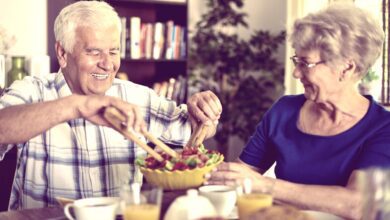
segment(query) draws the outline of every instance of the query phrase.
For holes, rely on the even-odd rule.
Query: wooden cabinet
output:
[[[16,165],[17,150],[15,146],[5,155],[4,160],[0,161],[0,172],[2,177],[0,191],[0,212],[8,210],[8,205],[11,192],[12,185],[14,177]]]
[[[147,58],[143,57],[135,59],[129,53],[128,42],[126,45],[126,53],[121,62],[121,66],[119,72],[125,73],[130,81],[152,87],[155,82],[168,82],[171,78],[176,79],[176,83],[180,79],[181,86],[180,93],[185,93],[178,102],[184,102],[187,95],[187,50],[188,40],[187,36],[188,30],[188,0],[106,0],[106,2],[113,6],[121,17],[126,18],[126,27],[130,29],[130,17],[139,17],[141,24],[152,24],[161,23],[164,27],[164,45],[162,49],[162,56],[158,58]],[[56,72],[59,68],[55,58],[53,29],[54,19],[63,6],[75,1],[63,0],[61,4],[56,1],[48,1],[48,24],[49,52],[51,59],[52,71]],[[166,26],[168,21],[173,21],[174,25],[180,27],[182,32],[181,55],[176,57],[166,58],[166,54],[167,30]]]

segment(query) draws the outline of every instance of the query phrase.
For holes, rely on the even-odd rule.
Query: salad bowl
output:
[[[205,149],[203,145],[198,148],[185,148],[181,151],[179,151],[179,158],[170,158],[167,154],[161,153],[166,163],[159,163],[151,157],[142,158],[138,158],[136,163],[139,165],[140,169],[148,183],[159,186],[167,190],[181,190],[190,188],[199,187],[204,181],[205,174],[209,173],[215,167],[222,162],[224,158],[223,155],[218,152]]]

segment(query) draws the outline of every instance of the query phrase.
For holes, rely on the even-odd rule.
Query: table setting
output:
[[[128,129],[122,122],[126,119],[116,108],[106,108],[104,115],[117,131],[127,138],[133,141],[148,153],[145,157],[137,158],[136,163],[143,175],[145,182],[138,182],[123,184],[118,197],[101,197],[83,198],[75,200],[67,198],[57,197],[58,206],[27,210],[0,213],[0,219],[43,219],[58,220],[63,219],[76,220],[135,220],[139,219],[146,220],[184,220],[201,219],[205,220],[234,219],[261,219],[336,220],[341,218],[325,213],[310,211],[302,211],[296,208],[274,201],[272,195],[272,188],[267,193],[255,191],[252,187],[252,180],[247,178],[233,186],[221,185],[203,185],[205,175],[209,173],[225,159],[222,154],[216,151],[206,149],[203,144],[207,126],[201,125],[195,128],[187,145],[180,150],[174,150],[146,131],[140,132],[155,145],[154,149],[138,139],[134,132]]]

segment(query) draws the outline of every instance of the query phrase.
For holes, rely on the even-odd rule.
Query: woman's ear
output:
[[[344,74],[348,72],[354,73],[356,69],[356,65],[354,61],[352,60],[348,60],[345,65],[345,69],[344,67],[343,72]]]
[[[60,43],[58,42],[56,42],[55,45],[56,57],[57,55],[58,62],[61,68],[65,68],[67,64],[67,53]]]
[[[345,80],[345,79],[349,79],[355,76],[356,66],[355,62],[352,60],[347,60],[344,65],[342,69],[341,70],[339,77],[339,82],[341,82]]]

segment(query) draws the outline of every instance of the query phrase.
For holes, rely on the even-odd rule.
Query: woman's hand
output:
[[[205,184],[229,185],[234,186],[243,184],[244,180],[248,178],[252,180],[252,190],[267,193],[271,193],[274,183],[275,179],[265,177],[261,175],[258,171],[251,167],[241,162],[230,162],[228,163],[223,163],[218,166],[215,171],[206,176],[206,180]]]

